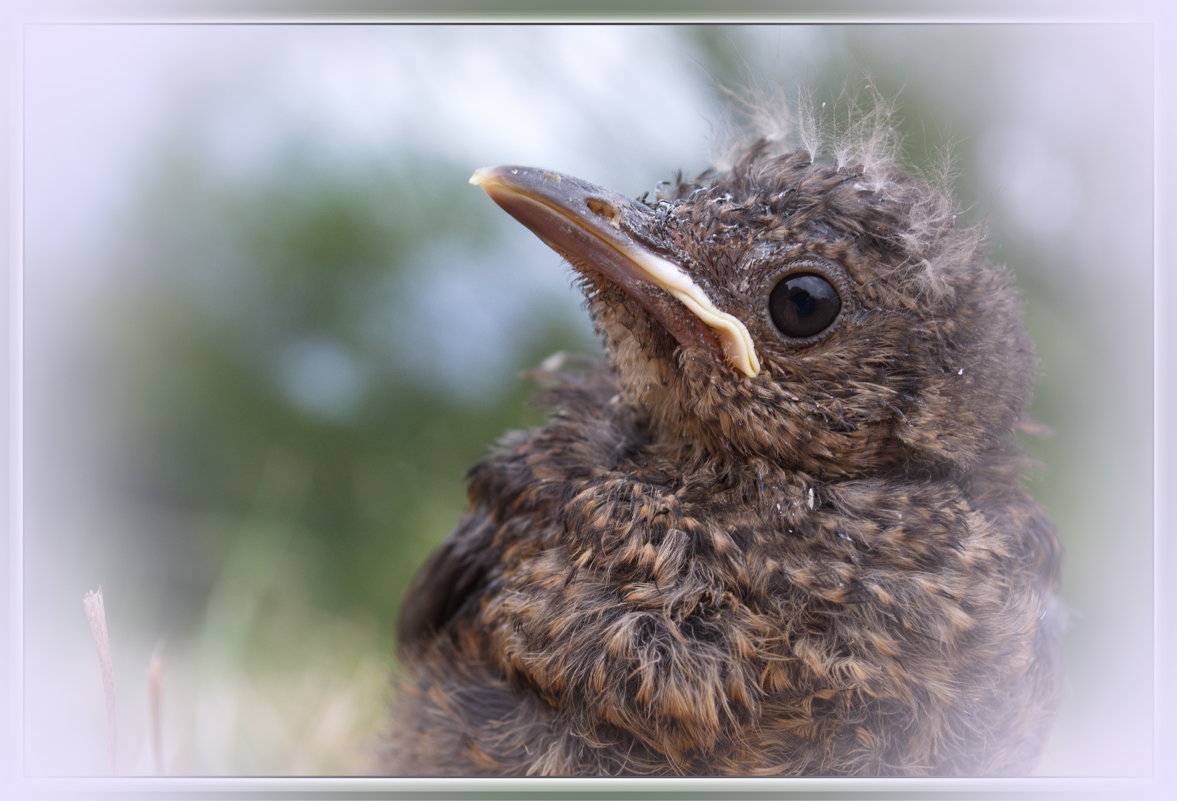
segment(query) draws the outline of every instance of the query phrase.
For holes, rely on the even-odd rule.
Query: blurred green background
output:
[[[1126,25],[843,26],[504,26],[44,25],[26,31],[24,149],[24,716],[26,769],[35,774],[101,774],[106,768],[101,678],[80,603],[85,590],[104,587],[119,696],[119,771],[149,772],[146,669],[156,647],[163,658],[165,770],[182,774],[364,773],[384,726],[398,601],[415,568],[456,522],[464,506],[463,473],[503,431],[543,420],[518,373],[558,349],[592,353],[597,347],[560,259],[465,182],[474,168],[503,162],[552,167],[636,197],[677,171],[701,172],[724,131],[727,86],[802,87],[829,103],[871,82],[897,102],[907,158],[925,165],[952,148],[965,217],[988,225],[993,255],[1016,270],[1044,367],[1032,414],[1055,434],[1026,444],[1042,463],[1031,484],[1066,539],[1068,692],[1041,773],[1071,775],[1145,774],[1152,760],[1152,57],[1149,31]]]

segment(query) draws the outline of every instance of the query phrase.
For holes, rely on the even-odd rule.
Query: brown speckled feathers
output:
[[[827,159],[808,149],[780,154],[758,141],[729,168],[676,184],[655,198],[632,201],[573,178],[529,168],[484,169],[474,177],[493,199],[563,255],[575,268],[608,359],[601,367],[545,375],[551,421],[535,431],[511,433],[470,474],[469,509],[456,530],[423,566],[406,598],[399,631],[402,667],[385,769],[406,775],[993,775],[1026,773],[1035,763],[1057,687],[1055,591],[1060,551],[1051,525],[1019,484],[1024,465],[1011,433],[1027,402],[1035,362],[1008,273],[984,258],[976,230],[956,226],[949,197],[881,157]]]

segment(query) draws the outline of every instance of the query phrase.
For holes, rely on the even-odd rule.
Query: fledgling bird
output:
[[[958,226],[948,192],[901,170],[881,112],[827,154],[810,134],[791,152],[760,138],[729,165],[635,201],[569,176],[524,166],[481,169],[470,180],[572,264],[607,356],[600,367],[542,375],[552,419],[537,430],[512,433],[469,474],[469,511],[420,571],[406,597],[399,628],[402,673],[386,770],[400,775],[1006,775],[1027,773],[1035,763],[1056,693],[1059,544],[1050,523],[1019,483],[1026,463],[1012,437],[1027,402],[1035,361],[1009,274],[986,259],[977,229]]]

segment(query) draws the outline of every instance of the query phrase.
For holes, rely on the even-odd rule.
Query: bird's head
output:
[[[470,181],[567,259],[578,275],[621,388],[621,401],[641,415],[653,441],[702,455],[763,459],[818,475],[866,475],[887,469],[918,472],[968,469],[1011,431],[1027,400],[1034,360],[1008,273],[985,259],[976,229],[959,227],[947,192],[908,175],[892,159],[822,160],[806,149],[775,155],[762,140],[744,151],[730,168],[679,181],[651,199],[632,200],[567,175],[522,166],[480,169]]]

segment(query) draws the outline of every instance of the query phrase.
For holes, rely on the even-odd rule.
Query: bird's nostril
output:
[[[588,197],[585,202],[588,208],[595,214],[610,221],[611,223],[615,223],[617,215],[617,209],[610,203],[600,198],[592,197]]]

